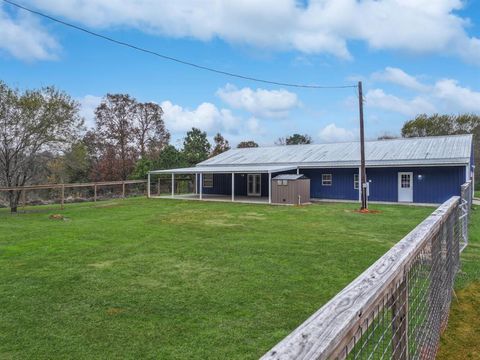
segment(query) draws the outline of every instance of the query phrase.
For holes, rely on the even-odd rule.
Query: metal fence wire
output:
[[[418,359],[435,359],[439,345],[440,337],[447,324],[455,277],[460,265],[460,251],[468,236],[468,221],[471,202],[471,182],[462,187],[462,198],[453,197],[443,204],[429,217],[374,264],[298,328],[262,357],[262,359],[391,359],[399,360]]]

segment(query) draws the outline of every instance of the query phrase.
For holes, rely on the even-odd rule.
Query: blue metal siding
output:
[[[330,199],[359,200],[358,189],[354,189],[354,174],[358,174],[358,168],[322,168],[320,169],[300,169],[300,173],[310,178],[310,192],[312,198]],[[332,186],[322,186],[322,174],[332,174]]]
[[[416,168],[412,167],[408,168],[367,168],[367,179],[370,184],[370,193],[369,200],[374,201],[381,201],[398,202],[398,172],[413,172],[413,203],[442,203],[452,196],[460,195],[460,186],[465,182],[466,170],[462,165],[456,167],[426,167]],[[421,180],[418,175],[422,175]]]

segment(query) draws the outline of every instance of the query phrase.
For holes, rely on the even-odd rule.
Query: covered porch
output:
[[[174,198],[189,200],[225,201],[238,202],[263,203],[272,203],[272,175],[280,173],[298,173],[298,167],[290,165],[238,166],[230,165],[232,166],[200,166],[194,167],[152,171],[148,173],[147,192],[147,197]],[[152,194],[152,181],[156,176],[159,180],[161,175],[161,182],[170,182],[169,188],[170,194],[161,193],[159,184],[157,194]],[[192,177],[187,187],[189,190],[181,194],[176,186],[176,180],[187,175]],[[167,175],[168,179],[164,176]]]

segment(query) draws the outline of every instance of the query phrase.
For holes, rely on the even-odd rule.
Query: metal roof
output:
[[[158,170],[150,171],[151,174],[173,173],[178,174],[210,173],[266,173],[271,172],[271,173],[296,169],[296,166],[292,165],[236,165],[234,166],[199,166],[186,168],[182,168],[162,170]]]
[[[360,162],[359,152],[360,142],[346,142],[343,143],[315,144],[233,149],[199,163],[197,167],[206,168],[220,167],[255,166],[262,165],[262,170],[267,165],[300,165],[304,167],[312,166],[333,167],[359,166]],[[470,160],[472,144],[472,135],[461,135],[415,138],[406,138],[387,140],[367,141],[365,145],[366,161],[367,166],[398,166],[433,165],[468,164]]]
[[[306,176],[302,174],[281,174],[274,177],[273,180],[293,180],[302,179],[306,179]]]

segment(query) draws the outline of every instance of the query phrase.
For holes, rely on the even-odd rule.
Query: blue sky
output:
[[[348,85],[364,81],[366,129],[367,138],[375,138],[385,133],[399,134],[403,122],[420,113],[438,113],[480,112],[480,5],[479,1],[431,0],[376,1],[330,0],[305,1],[285,0],[206,1],[186,0],[173,2],[146,0],[132,1],[68,0],[18,0],[21,4],[109,36],[198,64],[247,75],[284,82],[332,85]],[[311,90],[261,84],[214,74],[173,63],[109,43],[0,3],[0,79],[13,86],[23,89],[53,85],[69,93],[82,104],[82,113],[89,125],[93,124],[93,110],[105,93],[128,93],[142,101],[153,101],[162,105],[167,126],[177,146],[188,128],[195,126],[205,130],[212,137],[218,130],[234,145],[242,140],[254,140],[264,145],[272,144],[278,137],[296,132],[310,134],[315,142],[347,141],[358,138],[358,114],[355,89]]]

